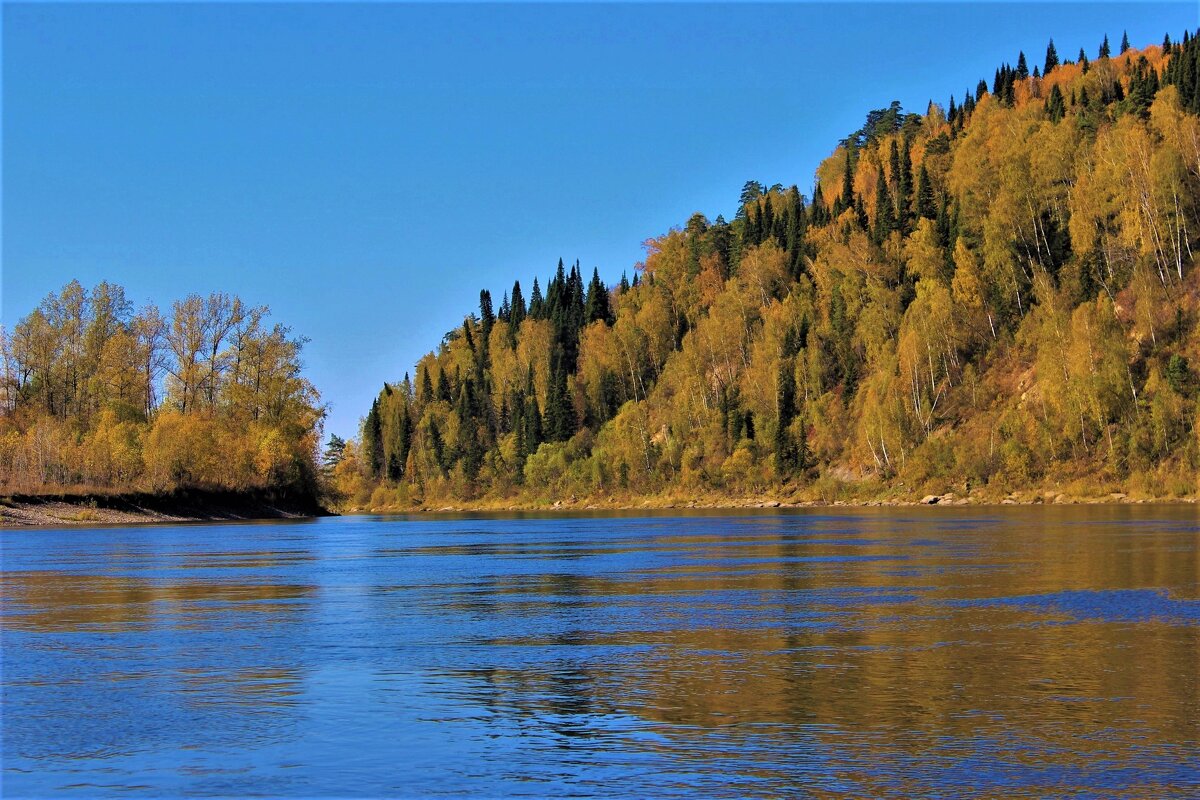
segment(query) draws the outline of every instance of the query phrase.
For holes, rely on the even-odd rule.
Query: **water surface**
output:
[[[2,531],[3,796],[737,797],[1200,796],[1200,516],[1194,508],[1125,506],[815,512],[603,518],[337,518],[303,522]]]

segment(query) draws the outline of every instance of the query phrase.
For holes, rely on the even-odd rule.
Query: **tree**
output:
[[[584,318],[587,323],[602,321],[610,325],[613,321],[612,312],[610,306],[608,289],[601,281],[598,273],[598,269],[594,269],[593,275],[587,291]]]
[[[1056,123],[1062,120],[1066,112],[1066,104],[1059,87],[1056,83],[1051,89],[1050,94],[1046,102],[1046,108],[1047,114],[1051,121]]]
[[[330,474],[342,460],[346,446],[345,440],[335,434],[331,434],[323,455],[323,464],[326,474]]]
[[[1042,72],[1043,76],[1048,76],[1055,68],[1059,66],[1060,61],[1052,38],[1049,41],[1046,52],[1044,66]]]
[[[787,480],[801,468],[800,453],[790,429],[796,414],[795,397],[794,362],[789,358],[783,358],[780,362],[777,380],[776,401],[776,429],[774,442],[776,475],[782,480]]]
[[[362,425],[361,438],[364,457],[364,467],[368,478],[375,479],[381,476],[384,464],[381,421],[380,419],[378,398],[373,403]]]

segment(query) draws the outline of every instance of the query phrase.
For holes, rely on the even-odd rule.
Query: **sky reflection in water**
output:
[[[3,563],[3,789],[5,796],[60,794],[359,796],[1023,796],[1188,797],[1200,792],[1200,518],[1192,507],[1043,508],[592,518],[345,518],[293,523],[0,532]]]

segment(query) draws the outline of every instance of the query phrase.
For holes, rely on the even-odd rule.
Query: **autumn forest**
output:
[[[913,498],[946,491],[996,502],[1016,491],[1061,490],[1080,496],[1194,497],[1200,487],[1200,270],[1200,41],[1190,32],[1138,50],[1126,41],[1060,57],[1052,41],[1037,61],[1023,54],[958,94],[915,113],[895,103],[872,112],[821,162],[811,188],[748,181],[732,220],[700,214],[645,244],[645,260],[619,278],[563,260],[549,276],[481,292],[479,305],[403,378],[383,384],[355,439],[321,444],[322,405],[300,369],[303,340],[269,319],[267,310],[218,293],[135,311],[117,286],[66,286],[4,334],[0,427],[0,486],[10,492],[79,485],[160,490],[184,486],[307,487],[348,508],[405,508],[465,502],[546,504],[570,498],[621,503],[648,497]]]

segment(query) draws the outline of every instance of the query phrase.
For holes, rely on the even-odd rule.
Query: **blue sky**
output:
[[[1022,50],[1039,65],[1051,35],[1063,57],[1095,52],[1106,31],[1115,46],[1126,28],[1135,47],[1198,25],[1197,3],[664,5],[158,4],[3,5],[3,231],[0,315],[8,326],[68,280],[121,282],[135,301],[169,302],[192,292],[228,291],[271,306],[275,316],[312,340],[305,354],[308,372],[332,407],[327,429],[348,437],[384,380],[397,380],[491,289],[497,303],[513,280],[549,275],[561,255],[613,282],[642,257],[641,242],[685,221],[694,211],[732,216],[741,184],[749,178],[810,188],[816,163],[870,110],[897,99],[914,111],[962,92]]]

